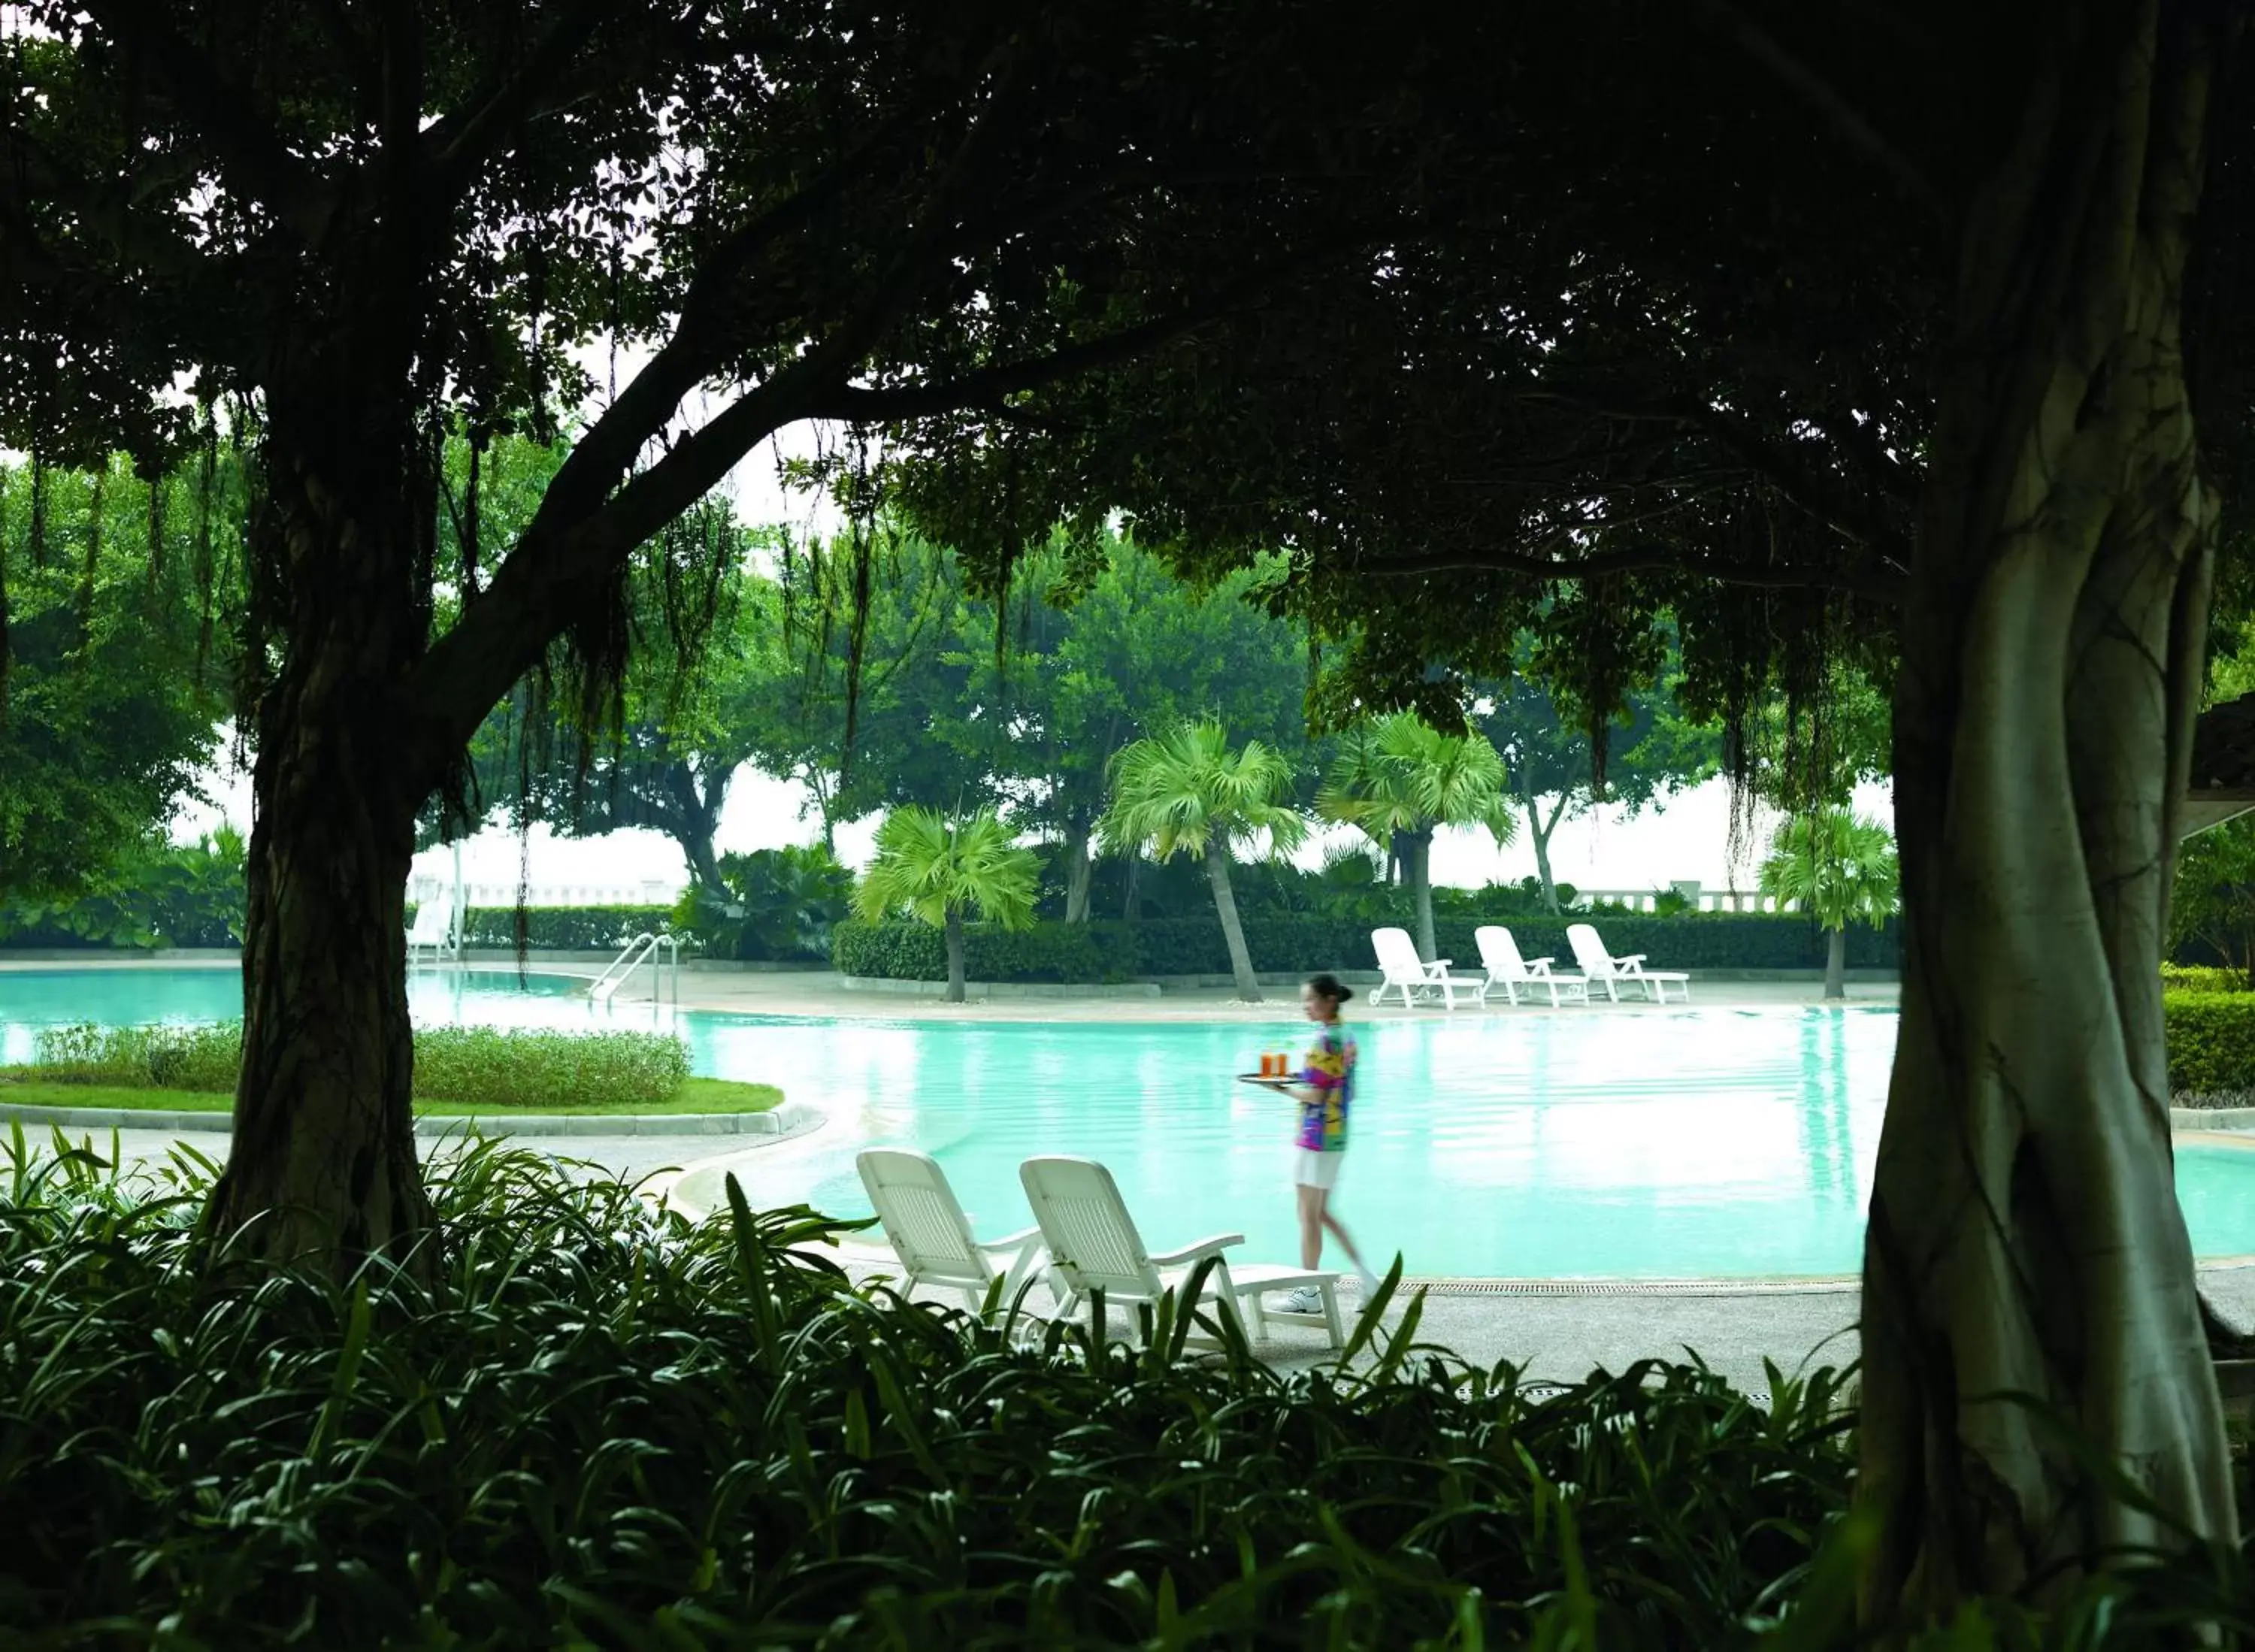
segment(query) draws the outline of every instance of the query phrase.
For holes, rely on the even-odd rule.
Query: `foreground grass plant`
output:
[[[446,1264],[433,1292],[374,1268],[347,1279],[241,1269],[200,1252],[193,1226],[212,1167],[184,1152],[163,1176],[123,1184],[86,1147],[34,1154],[18,1132],[0,1177],[0,1641],[13,1647],[1487,1646],[1665,1647],[1835,1643],[1850,1548],[1826,1543],[1849,1494],[1848,1423],[1832,1374],[1774,1383],[1764,1409],[1698,1367],[1645,1365],[1557,1390],[1531,1389],[1509,1366],[1472,1371],[1416,1343],[1417,1302],[1384,1334],[1360,1333],[1350,1368],[1278,1374],[1233,1345],[1217,1360],[1191,1359],[1171,1306],[1145,1318],[1140,1348],[1058,1325],[1038,1336],[853,1285],[821,1250],[841,1226],[803,1210],[753,1213],[732,1183],[730,1210],[697,1227],[614,1181],[574,1181],[550,1162],[479,1142],[433,1170]],[[2098,1636],[2041,1644],[2146,1645],[2137,1603],[2109,1595]],[[2236,1572],[2200,1585],[2228,1599]]]

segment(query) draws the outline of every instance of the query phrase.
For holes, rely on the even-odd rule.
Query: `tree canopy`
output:
[[[0,467],[0,897],[67,903],[102,882],[105,872],[166,821],[214,754],[235,657],[227,616],[200,599],[197,587],[226,589],[239,562],[240,475],[214,451],[180,475],[139,478],[121,463],[78,473],[32,464]]]

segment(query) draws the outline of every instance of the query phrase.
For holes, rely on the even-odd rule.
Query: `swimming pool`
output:
[[[1414,1274],[1648,1277],[1853,1273],[1895,1033],[1893,1010],[1863,1007],[1738,1010],[1696,1007],[1563,1015],[1464,1014],[1362,1024],[1360,1097],[1336,1208],[1374,1260],[1401,1251]],[[418,977],[410,1002],[418,1019],[515,1025],[666,1024],[683,1032],[699,1073],[770,1081],[832,1112],[843,1128],[745,1157],[741,1171],[755,1202],[807,1202],[839,1214],[867,1214],[852,1155],[872,1142],[916,1146],[940,1159],[980,1230],[992,1234],[1027,1225],[1015,1165],[1032,1153],[1078,1153],[1108,1163],[1155,1248],[1231,1228],[1247,1232],[1250,1255],[1290,1260],[1296,1246],[1288,1175],[1290,1104],[1233,1079],[1264,1049],[1298,1048],[1306,1030],[1282,1005],[1270,1023],[836,1022],[593,1006],[563,977]],[[239,982],[228,971],[154,970],[0,974],[0,1062],[27,1059],[40,1023],[218,1019],[239,1013]],[[2188,1146],[2178,1154],[2179,1191],[2198,1251],[2209,1255],[2255,1254],[2255,1153]],[[684,1140],[684,1156],[701,1156],[713,1144]]]

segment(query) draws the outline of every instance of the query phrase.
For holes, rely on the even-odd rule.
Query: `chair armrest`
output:
[[[1439,973],[1446,971],[1453,960],[1446,958],[1433,960],[1423,967],[1429,976],[1436,975]]]
[[[1246,1242],[1242,1233],[1227,1233],[1210,1236],[1180,1249],[1162,1254],[1153,1254],[1149,1259],[1154,1266],[1169,1267],[1201,1260],[1210,1255],[1218,1255],[1227,1248]]]
[[[1640,968],[1647,955],[1642,954],[1616,956],[1611,960],[1617,968],[1632,971]]]
[[[1027,1242],[1039,1240],[1040,1228],[1036,1226],[991,1241],[974,1241],[980,1251],[993,1253],[1012,1252],[1023,1248]]]
[[[1522,960],[1528,974],[1549,974],[1555,961],[1551,957],[1543,957],[1536,959]]]

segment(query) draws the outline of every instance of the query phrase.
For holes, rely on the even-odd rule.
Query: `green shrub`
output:
[[[1013,935],[973,924],[966,934],[967,971],[973,981],[1096,981],[1154,976],[1228,974],[1229,961],[1219,920],[1208,917],[1071,925],[1047,922]],[[1668,917],[1623,914],[1595,917],[1602,937],[1615,954],[1647,953],[1654,968],[1823,968],[1825,938],[1809,920],[1796,916],[1703,913]],[[1243,924],[1255,969],[1279,972],[1375,968],[1369,921],[1354,918],[1247,917]],[[917,925],[852,922],[832,931],[832,961],[842,973],[856,976],[938,981],[945,976],[945,953],[937,933]],[[1576,917],[1515,916],[1507,920],[1524,954],[1571,960],[1564,930]],[[1848,931],[1847,955],[1850,967],[1893,967],[1899,961],[1899,938],[1893,924],[1881,931],[1856,926]],[[1435,927],[1438,952],[1467,969],[1477,966],[1473,930],[1493,917],[1440,917]]]
[[[2255,991],[2245,972],[2236,968],[2210,966],[2186,966],[2166,962],[2160,967],[2165,990],[2180,990],[2216,993],[2247,993]]]
[[[223,1091],[234,1089],[240,1064],[240,1023],[208,1025],[162,1024],[134,1027],[108,1027],[83,1024],[40,1029],[34,1044],[42,1076],[59,1082],[151,1086],[184,1090]]]
[[[831,930],[850,912],[854,875],[829,849],[818,844],[723,854],[717,864],[726,891],[720,895],[692,882],[670,914],[674,929],[694,936],[710,958],[748,960],[825,960],[829,957]]]
[[[1171,1311],[1140,1352],[1061,1325],[1029,1347],[955,1311],[858,1290],[814,1248],[839,1227],[804,1211],[727,1213],[694,1229],[608,1180],[577,1185],[544,1161],[483,1146],[433,1176],[444,1278],[428,1297],[400,1273],[214,1275],[192,1232],[195,1199],[139,1203],[80,1164],[0,1167],[0,1640],[48,1645],[720,1647],[1546,1644],[1583,1614],[1605,1646],[1723,1647],[1785,1597],[1849,1494],[1853,1465],[1832,1376],[1776,1384],[1767,1410],[1696,1367],[1642,1364],[1557,1390],[1530,1389],[1509,1365],[1472,1371],[1414,1343],[1415,1311],[1352,1371],[1272,1372],[1237,1346],[1212,1363],[1184,1358]]]
[[[417,1030],[413,1093],[419,1099],[527,1110],[608,1105],[657,1104],[672,1098],[690,1074],[686,1045],[675,1035],[623,1031],[588,1033],[446,1026]]]
[[[240,944],[245,914],[245,840],[233,829],[224,826],[190,845],[175,845],[154,835],[68,900],[0,902],[0,945],[21,947],[144,949],[160,946],[222,948]]]
[[[503,1109],[649,1105],[670,1100],[690,1074],[687,1049],[675,1035],[623,1031],[594,1033],[442,1027],[416,1030],[413,1090],[415,1098]],[[211,1092],[234,1090],[240,1072],[241,1024],[231,1023],[214,1025],[108,1028],[86,1025],[42,1029],[37,1042],[39,1076],[59,1082],[131,1086]]]
[[[2255,1090],[2255,994],[2181,991],[2165,992],[2163,1002],[2171,1094],[2210,1094]]]

